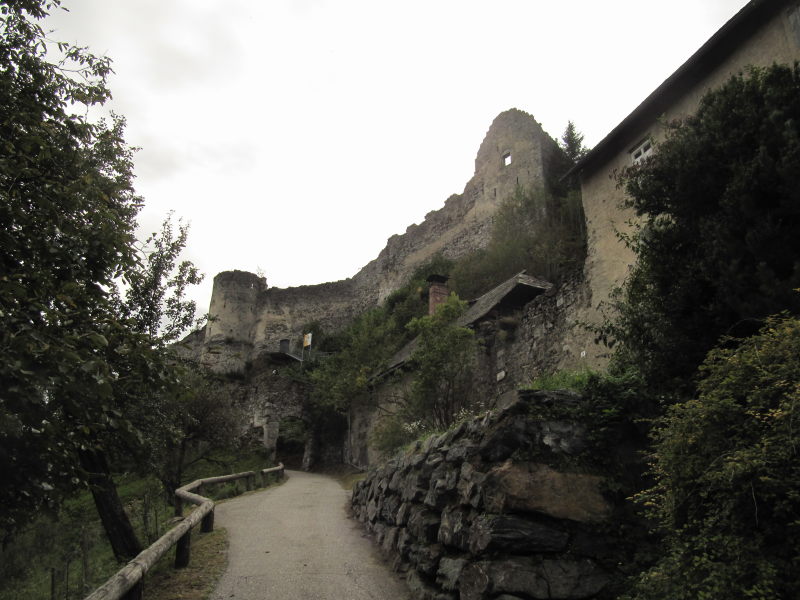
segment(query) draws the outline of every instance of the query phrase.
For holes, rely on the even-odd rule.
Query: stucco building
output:
[[[749,66],[769,66],[773,64],[792,64],[800,59],[800,2],[796,0],[754,0],[747,4],[604,138],[574,169],[580,174],[583,203],[587,223],[588,251],[584,272],[591,299],[591,305],[582,309],[576,317],[579,322],[598,323],[612,290],[623,282],[634,260],[633,254],[618,240],[617,233],[629,231],[628,221],[634,217],[632,212],[620,208],[624,191],[617,187],[614,173],[655,151],[665,132],[662,124],[694,113],[706,92],[722,85],[732,76],[745,72]],[[602,366],[604,350],[591,342],[589,333],[575,332],[586,339],[575,344],[585,349],[587,362]]]

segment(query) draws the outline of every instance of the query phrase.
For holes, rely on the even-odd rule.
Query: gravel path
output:
[[[404,584],[381,559],[371,541],[363,535],[360,526],[346,516],[345,507],[350,495],[331,477],[287,470],[288,480],[282,485],[219,504],[215,510],[215,523],[228,530],[230,543],[228,568],[211,596],[212,600],[406,600],[409,595]]]

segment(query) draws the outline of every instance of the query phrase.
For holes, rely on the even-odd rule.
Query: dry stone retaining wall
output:
[[[530,408],[540,402],[580,403],[580,396],[564,392],[527,392],[508,407],[464,423],[447,432],[421,442],[373,470],[354,489],[352,499],[353,514],[371,534],[384,553],[394,559],[395,569],[407,571],[407,580],[414,597],[428,599],[554,599],[573,600],[610,597],[604,593],[617,572],[615,544],[607,532],[616,508],[604,493],[604,477],[568,469],[586,449],[584,425],[560,421],[547,421],[531,416]]]

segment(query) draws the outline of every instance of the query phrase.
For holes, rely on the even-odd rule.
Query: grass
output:
[[[90,494],[84,491],[67,500],[55,515],[44,515],[38,518],[5,547],[0,549],[0,600],[22,600],[79,599],[100,585],[122,567],[115,560],[100,523]],[[168,530],[173,507],[166,503],[161,486],[154,477],[138,477],[132,474],[123,474],[115,477],[121,499],[142,543],[147,546]],[[211,463],[200,463],[187,470],[185,483],[203,477],[260,469],[269,465],[263,453],[257,451],[241,455],[217,454]],[[220,535],[193,533],[191,568],[214,570],[214,550],[207,552],[200,549]],[[245,481],[208,487],[209,496],[216,499],[233,496],[245,489]],[[183,577],[183,570],[177,572],[171,568],[175,550],[167,553],[161,562],[171,567],[166,571]],[[153,590],[162,585],[150,582],[148,586],[147,598],[153,597]],[[200,596],[178,596],[169,597],[193,599]]]
[[[356,482],[363,480],[366,476],[366,472],[353,472],[341,475],[337,478],[341,486],[346,490],[352,490]]]
[[[210,533],[200,534],[198,528],[192,531],[191,559],[189,566],[181,569],[174,569],[172,565],[174,561],[174,552],[168,552],[146,577],[144,595],[149,600],[205,600],[213,591],[227,566],[228,535],[225,529],[219,528]]]
[[[585,388],[594,372],[588,369],[583,369],[572,371],[560,371],[535,378],[527,389],[552,391],[557,390],[570,390],[578,392],[582,392]]]

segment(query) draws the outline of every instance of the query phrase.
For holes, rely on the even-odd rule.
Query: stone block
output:
[[[401,503],[400,497],[395,496],[386,497],[380,507],[379,518],[390,525],[396,525],[396,515]]]
[[[569,540],[569,535],[565,532],[550,526],[509,515],[482,515],[474,520],[472,524],[469,539],[469,550],[474,556],[487,552],[499,552],[509,554],[518,554],[542,552],[557,552],[565,549]]]
[[[449,463],[453,463],[460,464],[467,459],[475,455],[478,451],[478,447],[477,445],[466,440],[461,440],[450,447],[445,456],[445,460]]]
[[[429,510],[423,506],[416,506],[411,509],[407,525],[408,531],[418,540],[424,542],[436,542],[440,523],[440,516],[432,511]]]
[[[397,543],[397,539],[399,531],[399,527],[391,527],[386,529],[381,545],[381,548],[384,554],[388,554],[392,552],[395,548]]]
[[[474,514],[469,509],[448,507],[442,512],[440,526],[437,539],[441,543],[467,552],[469,548],[469,539],[471,524]]]
[[[487,474],[484,492],[484,500],[487,511],[493,513],[512,511],[541,513],[559,519],[568,519],[580,522],[599,522],[607,519],[611,513],[611,507],[601,493],[602,476],[559,472],[546,465],[534,463],[514,463],[510,460],[490,470]]]
[[[464,558],[455,558],[443,557],[440,559],[435,581],[445,590],[452,591],[457,589],[459,580],[464,567],[468,564],[468,560]]]
[[[443,547],[438,544],[415,544],[410,547],[409,554],[409,560],[415,567],[418,571],[430,576],[435,576],[438,568],[439,562],[443,554]]]
[[[586,559],[581,561],[575,560],[542,560],[542,572],[550,587],[550,599],[578,600],[591,597],[601,591],[609,581],[609,576],[592,561]]]
[[[602,590],[608,582],[608,576],[591,561],[559,560],[539,560],[529,556],[495,561],[481,561],[470,564],[463,569],[459,588],[461,600],[479,600],[504,594],[521,596],[538,600],[581,600],[590,598]]]
[[[367,512],[366,510],[367,517],[370,522],[374,522],[376,519],[379,512],[378,503],[374,500],[370,500],[367,506]]]
[[[541,424],[541,441],[554,452],[575,455],[582,451],[586,446],[585,435],[586,437],[586,429],[584,426],[574,423],[559,421],[549,421]]]
[[[406,583],[412,597],[416,600],[455,600],[455,596],[451,594],[443,593],[424,580],[416,571],[410,570],[406,577]]]
[[[410,510],[413,505],[407,502],[401,504],[397,511],[395,518],[395,524],[399,526],[406,526]]]
[[[477,471],[472,464],[466,462],[462,464],[459,475],[459,479],[456,488],[459,503],[463,505],[471,505],[477,509],[481,501],[481,486],[485,478],[485,474]]]
[[[427,487],[429,483],[429,477],[422,477],[419,472],[414,472],[407,477],[401,490],[401,499],[405,502],[416,502],[422,500],[427,492]]]
[[[390,480],[388,486],[388,490],[396,492],[401,489],[403,481],[403,476],[401,470],[395,471]]]
[[[403,559],[407,558],[411,546],[414,540],[407,528],[400,528],[396,540],[396,545],[395,547],[398,553]]]

